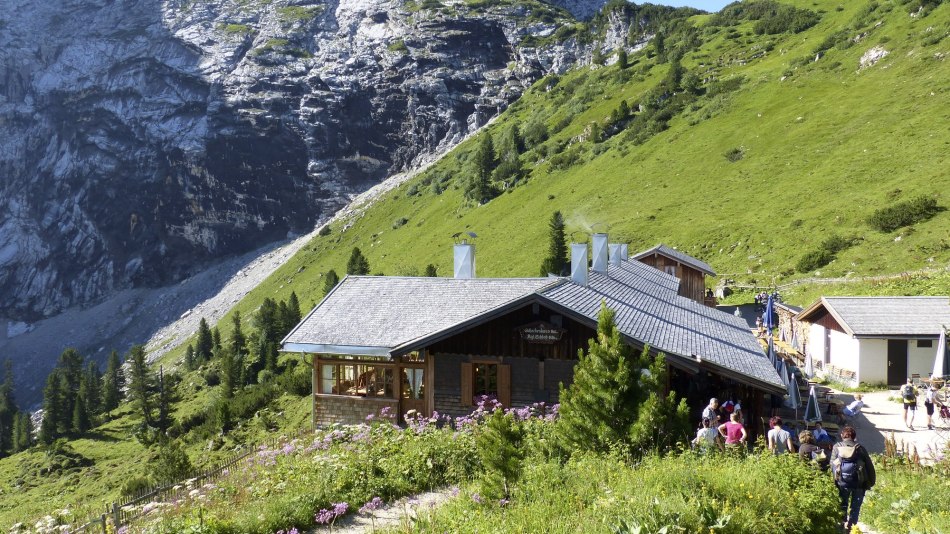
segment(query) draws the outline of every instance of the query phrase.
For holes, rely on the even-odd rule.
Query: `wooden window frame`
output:
[[[318,394],[344,397],[348,398],[398,400],[400,396],[398,389],[397,366],[392,363],[385,363],[374,361],[322,359],[317,359],[317,372]],[[360,376],[359,367],[372,367],[387,370],[390,376],[389,384],[393,395],[377,395],[341,393],[343,382],[340,377],[342,373],[337,372],[335,377],[328,380],[334,380],[334,387],[331,387],[331,391],[325,391],[324,384],[324,371],[324,367],[352,367],[354,376]],[[385,379],[374,378],[373,383],[381,383],[384,391],[387,383]],[[338,392],[332,392],[335,388]]]
[[[476,380],[475,371],[477,365],[496,365],[496,399],[506,408],[511,407],[511,365],[504,362],[502,358],[474,358],[466,362],[461,362],[460,393],[460,405],[465,406],[474,406]]]

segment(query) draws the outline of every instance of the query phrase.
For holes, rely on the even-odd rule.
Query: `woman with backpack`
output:
[[[901,387],[900,392],[903,402],[905,426],[912,431],[914,430],[913,424],[916,413],[917,405],[917,391],[912,382],[912,378],[908,378],[906,384]]]
[[[831,458],[832,470],[841,501],[841,508],[844,518],[844,528],[847,533],[852,527],[857,524],[860,510],[867,490],[874,486],[876,479],[876,473],[870,457],[866,449],[856,441],[856,433],[854,428],[850,426],[845,426],[840,433],[842,441],[833,446]]]

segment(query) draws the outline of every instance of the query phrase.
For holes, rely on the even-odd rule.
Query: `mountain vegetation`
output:
[[[114,352],[104,375],[75,351],[65,351],[46,386],[39,447],[30,444],[29,422],[9,395],[0,394],[0,424],[19,432],[0,431],[0,463],[0,527],[50,514],[50,497],[77,519],[101,513],[105,504],[195,468],[207,467],[265,437],[308,425],[311,370],[294,355],[277,353],[279,341],[339,280],[338,274],[432,275],[451,272],[451,235],[464,230],[478,232],[478,276],[531,276],[565,267],[566,238],[584,242],[591,230],[607,228],[613,241],[629,242],[633,250],[663,241],[709,262],[728,278],[768,285],[813,276],[877,275],[939,267],[950,261],[950,218],[944,209],[950,177],[946,174],[950,8],[945,2],[906,0],[858,2],[761,0],[732,5],[717,14],[613,2],[589,22],[561,28],[550,39],[574,38],[599,45],[589,66],[540,80],[488,127],[373,204],[338,220],[239,304],[216,326],[203,321],[192,342],[167,354],[153,367],[145,366],[141,347],[128,352],[123,370]],[[226,520],[254,532],[310,524],[314,510],[345,501],[357,505],[379,495],[387,499],[438,484],[460,484],[468,501],[455,501],[445,511],[463,522],[478,518],[532,525],[567,512],[562,502],[578,502],[577,522],[605,508],[616,521],[659,528],[673,516],[623,517],[632,503],[573,500],[567,495],[591,495],[591,483],[648,498],[660,489],[682,488],[654,510],[671,515],[690,502],[687,524],[711,528],[726,518],[702,514],[715,502],[742,499],[729,484],[680,487],[687,474],[711,471],[702,459],[644,457],[642,471],[626,462],[599,481],[586,476],[607,456],[563,463],[558,451],[537,446],[544,458],[507,455],[479,459],[472,442],[375,426],[373,432],[394,434],[373,448],[352,447],[356,435],[332,437],[320,450],[356,450],[355,456],[337,456],[352,485],[323,479],[327,470],[304,471],[314,458],[274,461],[284,471],[248,472],[262,483],[247,487],[239,478],[225,484],[263,508],[220,511]],[[950,293],[950,277],[923,274],[874,285],[841,286],[843,291]],[[496,465],[493,494],[513,501],[513,514],[480,506],[471,495],[484,486],[465,486],[479,462]],[[803,476],[805,466],[763,463],[750,492],[765,496],[791,477]],[[789,533],[804,524],[827,525],[827,496],[802,493],[792,507],[814,517],[787,516]],[[499,416],[491,431],[506,443],[549,443],[550,427],[516,428]],[[649,436],[633,425],[621,436],[608,436],[597,426],[586,435],[655,443],[664,436]],[[761,503],[728,519],[754,529],[768,508]],[[561,483],[562,504],[549,502],[529,488]],[[282,472],[301,490],[268,500]],[[362,454],[392,459],[382,472],[366,474]],[[638,401],[662,403],[670,417],[679,412],[675,400],[642,394]],[[606,42],[608,24],[629,26],[625,42]],[[305,495],[310,511],[296,523],[289,509]],[[723,471],[754,473],[747,460],[734,460]],[[441,511],[430,518],[434,529],[452,529]],[[818,290],[804,285],[791,299],[811,300]],[[882,492],[880,509],[907,496]],[[393,474],[419,468],[420,476],[404,482]],[[187,525],[194,517],[171,517],[172,525]],[[713,502],[689,501],[708,490]],[[817,250],[821,261],[801,262]]]

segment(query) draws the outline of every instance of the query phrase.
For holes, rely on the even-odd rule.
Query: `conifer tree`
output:
[[[103,378],[102,409],[105,412],[110,412],[118,407],[122,397],[122,390],[124,386],[124,376],[122,372],[120,356],[117,351],[113,350],[110,355],[107,365],[106,373]]]
[[[569,264],[565,231],[565,225],[563,217],[560,211],[555,211],[552,215],[549,224],[549,239],[548,256],[543,260],[541,268],[541,276],[547,276],[549,273],[562,276],[568,273]]]
[[[26,450],[32,446],[33,442],[33,426],[32,421],[28,412],[19,412],[16,416],[15,420],[14,447],[14,452],[20,452]]]
[[[437,277],[437,269],[435,265],[430,263],[426,267],[425,272],[425,276],[428,277]]]
[[[628,66],[628,54],[624,48],[619,48],[618,55],[617,64],[620,70],[625,70]]]
[[[159,367],[157,399],[157,414],[156,427],[163,432],[167,431],[172,425],[171,407],[171,403],[173,399],[173,389],[169,383],[169,381],[164,372],[163,367]]]
[[[592,53],[591,62],[594,65],[603,65],[605,61],[605,58],[603,53],[601,43],[595,43]]]
[[[0,455],[5,451],[10,451],[14,449],[15,432],[14,425],[18,410],[15,399],[14,392],[14,381],[12,363],[8,358],[4,363],[4,376],[3,381],[0,385]]]
[[[139,414],[141,415],[146,426],[155,426],[155,379],[147,364],[144,347],[140,345],[136,345],[131,348],[128,356],[129,366],[127,380],[129,387],[129,396]]]
[[[88,431],[90,427],[89,417],[86,408],[86,400],[82,389],[77,396],[73,407],[73,411],[71,417],[71,423],[72,431],[78,435],[81,435]]]
[[[235,358],[232,352],[229,348],[223,348],[219,351],[217,351],[216,356],[220,363],[221,373],[221,379],[222,397],[228,399],[232,397],[237,383],[239,379],[236,372]]]
[[[302,318],[302,313],[298,297],[294,291],[292,291],[287,302],[287,307],[289,311],[288,320],[288,324],[285,325],[285,331],[281,333],[281,337],[287,333],[299,324]]]
[[[484,471],[481,482],[481,494],[492,501],[510,498],[511,487],[520,477],[524,455],[522,447],[524,432],[522,425],[511,415],[499,409],[494,411],[489,417],[482,431],[476,437],[476,446]]]
[[[221,350],[222,344],[220,331],[216,325],[212,331],[212,354]]]
[[[214,343],[211,330],[207,322],[203,316],[199,323],[195,349],[196,358],[198,362],[205,362],[211,359]]]
[[[184,361],[186,369],[190,371],[196,369],[195,358],[195,352],[192,344],[189,343],[186,349],[184,357]]]
[[[598,319],[597,338],[590,340],[587,352],[579,351],[579,361],[575,367],[573,382],[569,388],[561,387],[560,398],[561,402],[557,432],[561,443],[574,450],[589,450],[605,452],[613,447],[625,445],[630,428],[636,420],[639,399],[638,378],[639,370],[632,365],[631,349],[622,340],[615,323],[615,311],[602,304]]]
[[[234,355],[241,356],[245,355],[247,352],[247,339],[243,332],[241,324],[241,315],[239,310],[235,310],[232,320],[233,328],[229,344],[230,349]]]
[[[74,348],[67,348],[62,353],[57,364],[57,368],[61,370],[61,378],[65,380],[66,386],[63,391],[64,412],[66,421],[69,422],[79,391],[82,379],[84,359],[82,355]]]
[[[339,277],[335,271],[332,269],[327,272],[325,276],[324,281],[323,291],[324,295],[328,294],[339,282]]]
[[[295,326],[297,322],[293,322],[292,314],[289,307],[285,301],[281,300],[277,305],[277,320],[275,326],[274,334],[272,340],[275,341],[279,341],[283,336],[283,334],[287,332]]]
[[[87,365],[83,381],[80,388],[84,395],[86,406],[86,411],[92,424],[95,425],[96,421],[96,416],[101,413],[103,400],[102,383],[102,374],[100,373],[98,363],[94,361],[90,361]]]
[[[55,369],[48,376],[43,395],[44,396],[43,407],[43,417],[40,430],[40,442],[47,444],[51,444],[55,439],[61,435],[60,429],[65,426],[64,421],[67,416],[64,412],[64,393],[62,389],[63,382],[60,375],[62,371]]]
[[[349,275],[368,275],[370,272],[370,266],[368,261],[358,247],[354,247],[347,264],[346,273]]]
[[[465,193],[466,198],[481,204],[490,200],[491,187],[490,182],[492,172],[495,168],[496,164],[496,158],[492,136],[486,132],[482,136],[478,147],[474,156],[474,171],[468,183],[466,184]]]

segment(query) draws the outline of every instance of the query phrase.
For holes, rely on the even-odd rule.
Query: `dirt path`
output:
[[[371,514],[357,514],[349,515],[334,525],[332,531],[336,534],[359,534],[398,528],[421,511],[435,507],[452,498],[454,491],[451,487],[407,497],[381,507]],[[310,530],[306,534],[321,534],[332,530],[327,525]]]

